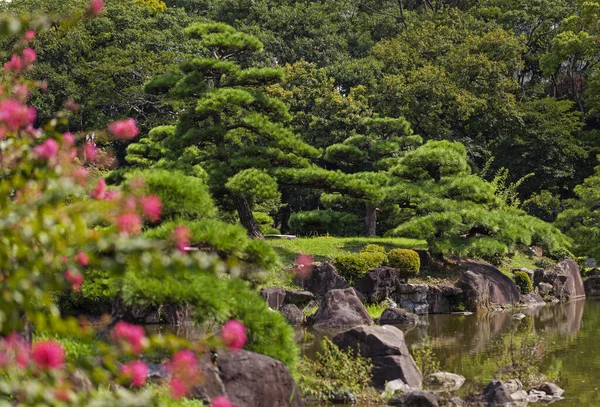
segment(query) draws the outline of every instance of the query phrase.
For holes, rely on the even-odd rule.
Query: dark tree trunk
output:
[[[377,209],[374,204],[366,203],[365,228],[365,234],[367,237],[376,236],[376,231],[377,215],[376,211]]]
[[[250,205],[248,201],[244,196],[238,196],[234,198],[241,224],[247,229],[249,236],[253,238],[257,238],[261,239],[263,236],[253,216],[252,211]]]

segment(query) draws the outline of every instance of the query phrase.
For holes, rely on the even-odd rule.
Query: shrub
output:
[[[293,234],[304,236],[329,234],[337,236],[349,236],[361,234],[361,223],[356,215],[349,213],[326,210],[314,210],[312,211],[296,212],[291,215],[288,224]]]
[[[526,272],[522,271],[514,271],[514,281],[522,295],[528,294],[534,290],[533,285],[530,276]]]
[[[384,253],[385,255],[386,251],[385,247],[379,245],[373,244],[367,244],[362,250],[362,252],[367,252]]]
[[[416,251],[408,249],[394,249],[388,253],[387,257],[389,266],[400,270],[402,275],[406,277],[416,276],[419,272],[420,266],[420,259],[418,254]]]
[[[339,256],[334,259],[333,263],[337,270],[346,278],[353,281],[361,278],[369,271],[382,265],[386,259],[385,253],[373,252],[360,252],[362,253],[343,255]]]
[[[377,401],[378,393],[370,387],[372,365],[370,361],[355,354],[352,350],[342,351],[326,337],[321,343],[322,350],[317,354],[316,361],[305,358],[300,364],[300,372],[298,384],[303,395],[321,401],[329,401],[335,394],[345,390],[357,395],[362,402]]]

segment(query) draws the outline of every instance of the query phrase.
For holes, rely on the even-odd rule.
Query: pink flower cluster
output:
[[[37,367],[43,370],[59,369],[63,367],[65,356],[65,351],[59,343],[53,340],[45,340],[35,343],[32,348],[31,356]]]
[[[243,348],[247,341],[247,329],[244,324],[237,320],[228,320],[223,326],[221,332],[221,338],[224,344],[232,350],[238,350]]]
[[[124,233],[128,235],[135,235],[140,233],[142,228],[142,223],[140,217],[137,213],[125,213],[118,216],[117,221],[117,225],[121,233]]]
[[[296,271],[296,276],[303,280],[309,277],[312,271],[314,259],[309,255],[303,254],[299,254],[296,258],[294,267]]]
[[[36,119],[37,113],[35,108],[29,107],[13,99],[5,99],[0,102],[0,119],[10,131],[14,131],[31,126]]]
[[[133,387],[140,387],[146,382],[148,375],[149,370],[147,365],[141,361],[133,361],[126,364],[122,365],[120,369],[120,373],[130,381]]]
[[[14,333],[4,339],[0,340],[0,368],[4,368],[14,363],[18,368],[25,368],[28,366],[30,359],[30,348],[28,344],[16,334]]]
[[[115,341],[124,343],[128,345],[132,351],[137,354],[141,352],[145,342],[145,335],[144,330],[141,326],[133,325],[123,321],[119,321],[115,326],[112,333],[113,338]]]
[[[99,15],[101,12],[103,8],[104,4],[103,5],[103,0],[91,0],[90,5],[90,13],[93,15]]]
[[[84,281],[84,276],[78,271],[70,269],[67,269],[64,274],[65,279],[71,284],[72,291],[79,292]]]
[[[190,392],[194,385],[198,383],[201,378],[201,372],[198,366],[198,361],[195,354],[189,350],[181,350],[174,354],[171,361],[168,366],[171,371],[170,389],[172,397],[176,399],[182,398]]]
[[[33,148],[34,153],[40,158],[48,160],[53,158],[57,155],[59,148],[58,142],[51,138],[46,139],[44,143]]]
[[[128,119],[119,121],[112,123],[108,126],[109,131],[114,134],[118,138],[124,140],[129,140],[135,137],[139,134],[139,130],[134,119],[130,118]]]
[[[159,197],[155,195],[150,195],[142,199],[141,204],[143,211],[145,215],[150,221],[155,223],[159,221],[162,209],[162,203]]]
[[[184,253],[187,251],[185,250],[190,244],[190,231],[185,225],[179,225],[175,227],[172,233],[172,237],[175,243],[177,248],[180,252]]]
[[[34,49],[29,48],[25,48],[22,52],[21,56],[14,54],[12,55],[10,60],[4,64],[4,70],[7,72],[12,72],[19,73],[24,70],[29,68],[37,59],[37,55]]]
[[[234,407],[233,405],[227,397],[223,396],[217,396],[211,400],[211,402],[210,406],[213,407]]]

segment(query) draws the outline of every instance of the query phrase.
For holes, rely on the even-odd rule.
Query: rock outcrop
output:
[[[372,325],[372,320],[366,309],[352,287],[345,289],[334,289],[328,292],[321,301],[318,309],[316,313],[310,316],[308,323],[318,329],[345,328],[361,325]]]
[[[511,305],[519,302],[520,296],[518,288],[512,280],[495,267],[488,263],[481,261],[470,260],[460,263],[461,269],[465,270],[456,286],[464,291],[464,301],[467,309],[474,311],[487,308],[494,306]]]
[[[417,315],[409,313],[405,309],[399,308],[389,308],[384,311],[379,319],[379,325],[401,325],[416,324],[419,322],[419,318]]]
[[[422,385],[422,377],[406,345],[402,331],[391,325],[384,326],[358,326],[336,335],[331,341],[342,349],[351,348],[362,356],[371,360],[373,364],[373,385],[379,389],[383,389],[386,382],[400,379],[413,389],[420,389]]]
[[[393,296],[397,291],[399,286],[404,283],[405,278],[402,278],[400,270],[389,267],[380,267],[370,271],[355,284],[355,289],[363,295],[368,302],[376,303],[384,300],[388,297]]]
[[[303,279],[297,278],[295,281],[296,284],[320,298],[324,297],[327,292],[336,289],[344,289],[350,287],[348,283],[337,271],[334,266],[327,262],[315,266],[307,277]]]

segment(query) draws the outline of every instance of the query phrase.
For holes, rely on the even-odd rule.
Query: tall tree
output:
[[[198,173],[198,167],[206,172],[212,193],[222,207],[230,206],[232,201],[241,222],[251,236],[258,237],[262,236],[252,211],[253,202],[258,199],[270,199],[279,196],[277,180],[272,175],[275,169],[282,167],[301,168],[311,166],[310,160],[319,156],[319,151],[304,142],[284,124],[290,117],[285,105],[279,100],[264,94],[264,87],[282,80],[283,73],[281,69],[271,68],[251,68],[245,66],[245,60],[262,51],[263,45],[257,38],[237,31],[230,26],[222,23],[192,24],[186,31],[191,37],[199,39],[201,45],[209,50],[209,58],[195,58],[181,64],[179,72],[170,73],[157,77],[146,86],[149,92],[161,92],[168,91],[173,98],[186,106],[179,117],[175,128],[162,134],[162,138],[159,142],[166,156],[159,165],[180,168],[190,173]],[[133,145],[129,147],[129,163],[139,162],[140,147]]]

